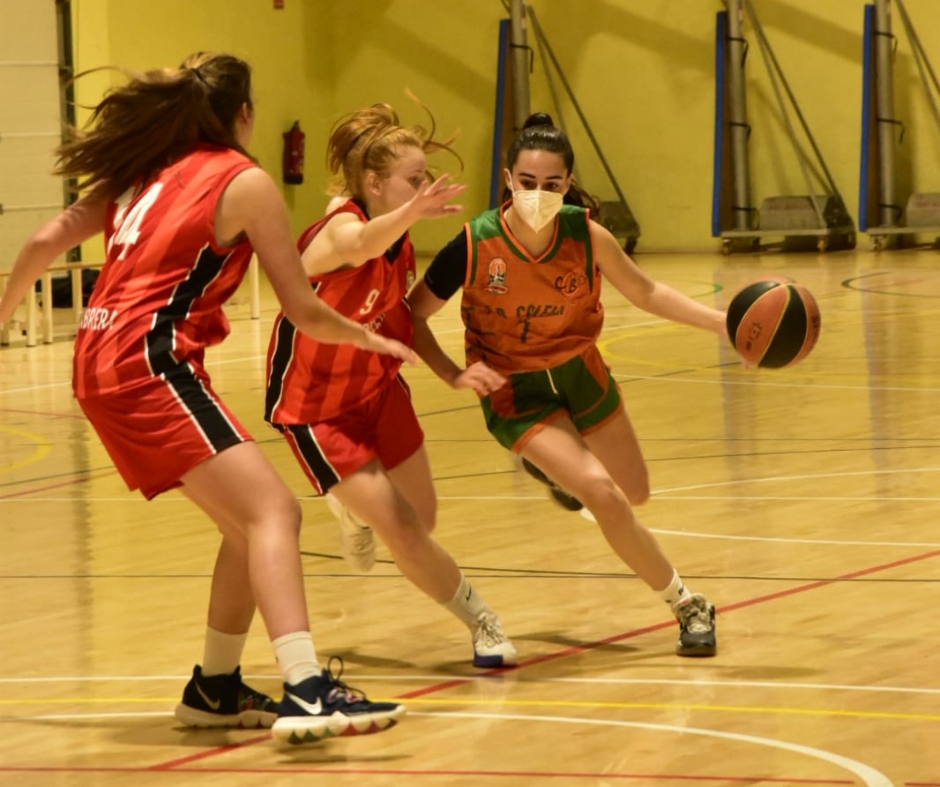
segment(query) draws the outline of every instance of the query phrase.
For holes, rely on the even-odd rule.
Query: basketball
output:
[[[749,363],[764,368],[781,368],[795,364],[807,356],[818,341],[821,325],[820,311],[812,294],[802,285],[783,279],[762,279],[747,285],[734,296],[727,309],[726,324],[728,335],[737,352]]]

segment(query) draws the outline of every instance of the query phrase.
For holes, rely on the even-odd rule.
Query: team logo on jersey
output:
[[[580,288],[588,285],[587,277],[582,272],[576,271],[573,271],[557,277],[554,282],[555,289],[567,296],[571,296],[576,294]]]
[[[505,294],[509,291],[506,285],[507,269],[507,264],[503,258],[496,257],[490,260],[488,268],[488,283],[485,289],[494,294]]]

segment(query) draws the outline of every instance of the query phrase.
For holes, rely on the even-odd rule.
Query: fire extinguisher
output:
[[[284,146],[283,151],[283,181],[288,184],[303,184],[303,178],[305,134],[300,128],[299,121],[295,121],[289,131],[283,133]]]

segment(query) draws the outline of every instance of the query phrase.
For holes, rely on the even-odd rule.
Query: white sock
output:
[[[489,608],[473,588],[461,572],[460,577],[460,582],[454,595],[451,600],[443,603],[444,606],[468,626],[472,626],[476,621],[480,612]]]
[[[271,642],[274,648],[277,661],[284,677],[285,683],[296,684],[312,676],[320,674],[321,670],[317,658],[312,636],[309,631],[298,631],[279,637]]]
[[[657,592],[663,600],[672,607],[676,605],[681,600],[691,595],[678,573],[674,570],[672,581],[666,588]]]
[[[241,634],[227,634],[214,629],[208,625],[205,639],[203,660],[201,666],[202,674],[207,677],[211,676],[232,674],[239,665],[245,644],[248,636],[248,632]]]

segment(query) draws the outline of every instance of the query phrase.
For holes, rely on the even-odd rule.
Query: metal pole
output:
[[[932,81],[934,88],[940,92],[940,84],[934,71],[902,0],[896,0],[899,14],[902,24],[912,45],[914,59],[936,122],[940,128],[940,109],[928,78]]]
[[[749,131],[747,120],[745,91],[744,62],[746,55],[746,48],[742,30],[742,0],[728,0],[727,6],[728,36],[729,120],[734,181],[733,198],[733,210],[734,226],[735,230],[749,230],[751,223],[751,212],[749,188],[749,172],[747,147]]]
[[[512,76],[514,119],[514,130],[518,131],[522,129],[525,121],[530,116],[529,77],[530,49],[527,44],[526,25],[526,10],[524,0],[512,0],[510,11],[511,24]]]
[[[574,109],[578,116],[621,203],[627,208],[627,203],[614,174],[610,167],[571,87],[547,39],[542,31],[540,24],[530,8],[533,24],[533,29],[540,44],[548,55],[571,102]]]
[[[778,79],[783,85],[821,166],[829,182],[831,190],[836,192],[832,179],[799,108],[753,8],[750,0],[743,0],[751,20],[784,124],[785,130],[797,155],[798,162],[808,195],[821,229],[827,228],[825,218],[815,198],[813,187],[806,164],[778,84]]]
[[[894,117],[892,84],[893,80],[892,46],[894,39],[891,33],[890,0],[876,0],[875,7],[876,109],[877,115],[878,147],[880,166],[880,187],[879,200],[881,227],[894,227],[896,218],[894,163]]]
[[[552,74],[552,70],[548,65],[549,60],[548,45],[537,18],[533,9],[530,6],[527,10],[532,25],[542,62],[545,66],[544,70],[558,126],[567,136],[568,133],[563,111]],[[576,181],[581,182],[578,165],[576,163],[573,169]],[[551,53],[551,62],[556,62],[553,53]]]

